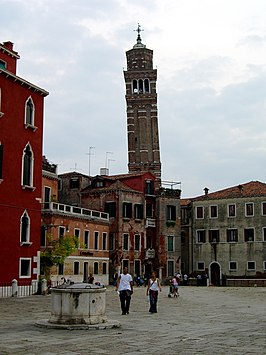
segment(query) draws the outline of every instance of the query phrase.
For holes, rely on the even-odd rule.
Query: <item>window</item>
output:
[[[29,144],[27,144],[27,145],[23,152],[23,157],[22,180],[22,185],[25,186],[32,186],[33,176],[33,154],[31,148]]]
[[[74,229],[74,234],[78,241],[78,247],[80,247],[80,229]]]
[[[79,187],[79,179],[77,178],[71,178],[70,181],[70,189],[78,189]]]
[[[79,275],[79,263],[80,262],[76,261],[74,263],[74,275]]]
[[[204,230],[197,230],[196,233],[197,243],[205,243],[206,241],[206,231]]]
[[[246,203],[245,206],[245,215],[248,216],[254,216],[254,203]]]
[[[218,206],[216,205],[211,205],[210,208],[210,218],[218,218]]]
[[[4,178],[3,177],[3,146],[0,142],[0,179]]]
[[[137,80],[135,78],[132,82],[133,92],[135,94],[139,94],[148,93],[150,92],[150,88],[149,79],[141,79]]]
[[[253,261],[248,261],[247,264],[247,270],[250,271],[255,271],[256,269],[256,263]]]
[[[168,260],[167,263],[167,276],[174,276],[174,260]]]
[[[140,249],[140,236],[141,235],[137,234],[135,236],[135,248],[133,248],[137,251],[141,250]]]
[[[34,110],[34,105],[33,101],[31,97],[30,96],[26,102],[25,109],[25,124],[27,125],[34,126],[34,114],[35,108]]]
[[[144,82],[145,93],[149,93],[150,91],[149,80],[147,79],[145,79]]]
[[[143,80],[141,79],[139,79],[139,93],[141,93],[142,94],[144,90],[143,89]]]
[[[172,236],[168,236],[167,239],[167,251],[169,252],[173,252],[174,250],[174,237]]]
[[[20,278],[27,278],[31,277],[31,259],[29,258],[20,258],[19,267],[19,272]]]
[[[102,187],[103,187],[103,181],[96,181],[95,183],[95,187],[99,188]]]
[[[6,62],[0,59],[0,69],[6,69]]]
[[[153,216],[153,205],[151,203],[147,203],[146,206],[146,218],[152,218]]]
[[[135,275],[140,276],[141,272],[141,264],[140,260],[135,259],[134,262],[134,267]]]
[[[205,263],[203,262],[198,262],[197,265],[197,270],[200,271],[204,271],[205,269]]]
[[[143,204],[135,204],[134,207],[134,215],[135,219],[143,219]]]
[[[25,211],[21,218],[20,223],[20,240],[21,244],[28,243],[29,243],[30,237],[30,220],[28,215],[26,211]]]
[[[64,275],[64,264],[59,264],[58,267],[58,274],[60,275]]]
[[[263,261],[263,269],[265,272],[266,268],[266,261]]]
[[[59,239],[63,238],[65,233],[65,227],[60,226],[58,230],[58,233]]]
[[[151,248],[152,250],[152,236],[151,235],[147,235],[146,240],[146,247],[147,249]]]
[[[105,212],[109,214],[109,217],[116,217],[116,202],[106,202],[105,205]]]
[[[94,262],[94,273],[96,276],[99,272],[99,266],[98,262]]]
[[[227,242],[237,242],[238,240],[238,230],[236,229],[227,229]]]
[[[43,224],[43,226],[41,226],[41,238],[40,245],[41,247],[45,247],[46,245],[46,228]]]
[[[152,180],[146,180],[145,183],[145,194],[152,195],[154,195],[154,181]]]
[[[108,233],[104,232],[102,234],[102,250],[107,250],[107,234]]]
[[[244,230],[244,238],[245,242],[254,242],[254,229],[252,228],[247,228],[245,229]]]
[[[265,242],[266,242],[266,227],[263,227],[262,230],[262,241]]]
[[[122,264],[123,265],[122,269],[122,271],[125,267],[129,269],[129,260],[125,259],[123,259]]]
[[[212,243],[218,243],[219,241],[219,230],[209,230],[209,242]]]
[[[227,209],[228,207],[228,217],[236,217],[236,205],[234,204],[228,204]]]
[[[126,218],[132,218],[132,203],[124,202],[123,203],[123,217]]]
[[[45,185],[44,190],[44,209],[49,209],[50,205],[51,197],[51,189],[50,187],[46,187]]]
[[[85,249],[89,249],[89,233],[91,233],[87,230],[85,230],[84,233],[84,247]]]
[[[261,211],[262,215],[264,215],[265,217],[266,213],[266,202],[262,202],[261,207],[262,213]]]
[[[103,262],[102,267],[102,274],[105,275],[107,274],[107,263]]]
[[[114,235],[113,233],[109,233],[109,250],[114,250],[115,248],[115,244]]]
[[[176,206],[171,205],[167,205],[166,208],[166,219],[168,220],[175,221],[176,219]]]
[[[98,250],[98,246],[99,232],[95,231],[94,234],[94,249],[97,250]]]
[[[236,271],[237,269],[237,262],[235,261],[230,261],[229,264],[229,270],[232,271]]]
[[[204,217],[204,211],[203,206],[197,206],[196,209],[196,219],[203,219]]]
[[[124,234],[123,237],[123,249],[125,250],[129,250],[129,236],[128,234]]]

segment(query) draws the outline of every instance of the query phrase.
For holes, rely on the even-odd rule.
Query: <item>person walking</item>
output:
[[[149,312],[152,313],[157,313],[158,292],[159,290],[162,291],[160,281],[156,276],[156,273],[154,272],[153,271],[151,277],[148,281],[147,290],[147,296],[149,296],[150,307]]]
[[[174,298],[179,296],[179,290],[178,292],[179,283],[179,279],[175,276],[174,276],[171,282],[172,283],[173,293]]]
[[[119,293],[120,301],[121,305],[122,315],[124,315],[129,314],[129,310],[130,306],[131,296],[133,293],[133,281],[132,276],[128,273],[128,269],[126,266],[123,270],[123,273],[119,276],[117,280],[116,289]]]

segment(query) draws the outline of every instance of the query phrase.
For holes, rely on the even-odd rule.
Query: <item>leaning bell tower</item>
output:
[[[157,74],[157,69],[153,69],[153,51],[147,48],[142,42],[140,34],[142,30],[139,24],[137,30],[137,42],[131,49],[126,52],[127,64],[127,70],[124,70],[124,76],[126,88],[127,122],[128,146],[128,171],[133,172],[150,171],[157,177],[157,188],[161,185],[161,169],[158,126],[157,94],[156,90]]]

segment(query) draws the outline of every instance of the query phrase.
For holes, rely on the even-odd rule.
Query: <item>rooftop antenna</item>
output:
[[[90,171],[91,159],[91,155],[93,155],[93,153],[91,152],[94,148],[95,150],[95,147],[91,146],[90,145],[88,153],[85,154],[88,155],[88,173],[90,177]]]
[[[108,152],[110,151],[106,152],[105,166],[106,169],[108,166],[107,167],[108,163],[108,156],[109,154],[113,154],[113,152]]]
[[[111,161],[116,161],[113,159],[108,159],[108,162],[107,167],[109,171],[109,166]]]
[[[70,168],[71,170],[78,171],[76,170],[77,168],[77,163],[75,161],[75,167],[74,168]]]

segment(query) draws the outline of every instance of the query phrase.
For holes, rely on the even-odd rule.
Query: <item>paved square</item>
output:
[[[134,288],[130,314],[122,316],[120,310],[119,298],[113,287],[107,287],[107,317],[112,320],[118,320],[121,324],[121,328],[117,329],[103,330],[76,331],[45,329],[39,328],[34,325],[35,321],[49,318],[51,296],[34,296],[27,298],[18,298],[0,299],[0,354],[35,354],[42,355],[63,354],[67,355],[92,354],[180,354],[266,354],[266,288],[182,287],[180,291],[181,296],[177,299],[167,297],[169,287],[164,287],[159,296],[158,314],[152,314],[148,313],[148,299],[144,288]]]

